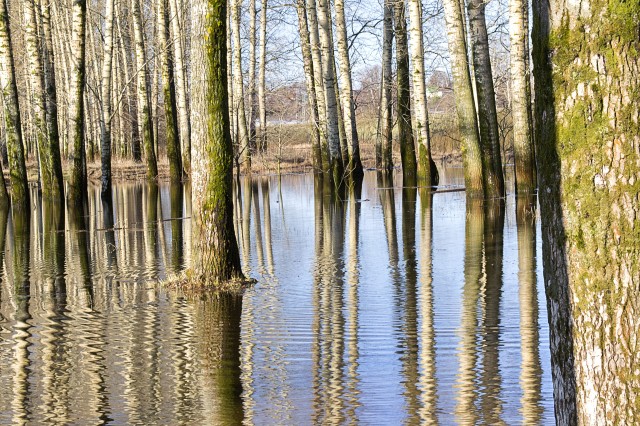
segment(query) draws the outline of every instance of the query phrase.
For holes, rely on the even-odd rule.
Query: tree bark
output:
[[[318,109],[318,128],[320,136],[320,141],[322,161],[322,170],[326,172],[329,168],[329,152],[327,135],[326,131],[327,123],[327,115],[325,89],[323,82],[323,59],[321,53],[317,13],[315,0],[306,0],[306,8],[308,23],[310,43],[313,67],[314,84]]]
[[[170,8],[171,24],[173,45],[175,62],[175,70],[176,92],[179,122],[179,130],[182,152],[182,164],[185,175],[190,175],[191,171],[191,127],[188,103],[187,77],[186,62],[183,44],[183,38],[186,36],[182,18],[182,6],[179,0],[169,0]]]
[[[326,127],[327,143],[329,155],[327,167],[326,171],[332,175],[335,182],[340,182],[342,178],[343,169],[338,122],[338,109],[335,85],[335,76],[334,69],[335,65],[331,32],[332,30],[331,19],[329,7],[327,0],[318,0],[317,5],[317,9],[318,25],[322,58],[322,80],[324,84],[324,91],[326,106]]]
[[[432,158],[427,99],[425,79],[424,52],[422,22],[422,0],[408,0],[409,10],[409,29],[410,41],[409,45],[413,67],[412,77],[414,114],[416,126],[415,133],[417,137],[417,160],[418,176],[423,186],[437,186],[439,181],[437,168]]]
[[[265,151],[267,147],[267,125],[266,102],[266,48],[267,42],[266,38],[267,34],[267,0],[262,0],[260,15],[260,48],[259,52],[260,60],[258,82],[258,100],[259,106],[260,136],[260,150]],[[305,32],[305,41],[308,58],[303,51],[303,58],[305,65],[305,76],[307,73],[307,61],[310,61],[310,52],[308,31],[306,28],[306,12],[304,16]],[[296,4],[300,21],[300,11],[304,12],[304,0],[297,0]],[[301,33],[301,41],[302,39],[302,31]]]
[[[38,33],[38,16],[41,9],[35,5],[33,0],[23,1],[25,45],[25,49],[28,65],[29,82],[32,96],[30,101],[33,117],[33,129],[38,151],[38,161],[40,169],[41,186],[43,195],[47,198],[59,196],[60,187],[55,183],[47,125],[46,108],[46,96],[44,78],[44,68],[41,50],[41,44]]]
[[[301,44],[301,50],[303,61],[307,94],[312,122],[312,155],[313,165],[315,170],[322,170],[322,157],[320,141],[318,106],[317,97],[315,87],[315,80],[311,50],[309,30],[308,26],[306,9],[304,0],[297,0],[296,4],[298,16],[298,22]],[[263,107],[264,103],[263,99],[264,93],[260,93],[261,132],[265,132],[266,122],[266,114],[264,126],[262,121]],[[261,76],[260,85],[264,84]],[[261,59],[261,74],[263,64]],[[263,139],[267,135],[263,133]]]
[[[167,0],[158,0],[158,37],[163,87],[166,128],[166,145],[167,155],[169,162],[169,173],[171,182],[175,183],[181,181],[182,175],[182,163],[179,134],[176,93],[174,76],[173,57],[173,52],[168,43],[170,39],[169,23],[169,19],[167,7]]]
[[[246,116],[244,100],[244,82],[242,66],[241,39],[240,35],[241,11],[242,0],[231,0],[231,16],[233,43],[233,80],[234,94],[233,98],[234,104],[234,111],[237,115],[237,145],[243,161],[242,166],[246,173],[250,172],[251,168],[251,148],[249,142],[249,135]]]
[[[4,123],[9,163],[10,177],[14,205],[22,209],[29,209],[29,194],[23,148],[23,143],[20,112],[12,49],[7,0],[0,0],[0,86],[4,115]],[[0,203],[6,205],[9,201],[4,177],[0,175]]]
[[[256,66],[256,52],[257,48],[256,39],[256,0],[249,0],[249,73],[248,78],[249,92],[248,96],[249,104],[248,131],[249,137],[249,145],[252,150],[256,150],[257,146],[256,141],[256,130],[255,123],[257,112],[257,103]]]
[[[536,188],[535,163],[533,144],[533,132],[531,120],[531,102],[530,71],[528,65],[529,50],[528,27],[528,0],[509,0],[510,65],[514,155],[515,159],[515,179],[516,193],[523,195],[532,194]]]
[[[72,11],[73,19],[72,30],[73,34],[72,41],[72,50],[74,54],[74,59],[72,76],[70,110],[70,142],[72,146],[71,158],[72,168],[69,183],[68,199],[75,203],[79,203],[86,196],[85,192],[87,187],[86,169],[85,136],[84,91],[86,80],[85,51],[86,39],[86,0],[74,0]]]
[[[415,181],[417,177],[417,165],[411,119],[411,106],[409,82],[409,60],[407,34],[407,27],[405,13],[405,4],[404,0],[394,0],[394,19],[395,29],[396,51],[397,83],[397,107],[398,135],[403,173],[403,186],[408,185],[415,186]]]
[[[479,125],[484,187],[485,198],[500,198],[505,196],[504,181],[497,118],[494,87],[489,51],[489,47],[485,16],[485,5],[484,0],[468,0],[469,27],[474,74],[478,108],[477,112]]]
[[[112,101],[111,97],[112,81],[113,48],[114,44],[113,36],[114,10],[114,0],[106,0],[105,5],[104,56],[103,55],[101,92],[102,100],[101,139],[101,195],[108,198],[111,194],[111,149],[112,141],[111,133],[112,111]]]
[[[51,4],[53,0],[41,0],[42,27],[44,39],[43,51],[44,79],[45,85],[46,101],[45,105],[48,136],[50,161],[52,177],[51,198],[58,201],[62,201],[64,196],[64,188],[60,148],[60,136],[58,124],[58,104],[56,84],[55,62],[53,42],[53,37],[51,25]]]
[[[347,29],[344,8],[344,0],[335,0],[337,44],[339,58],[341,83],[342,89],[340,93],[341,97],[348,152],[348,162],[345,158],[346,169],[347,173],[356,176],[362,176],[363,169],[360,157],[360,152],[353,95],[351,72],[351,63],[349,55]]]
[[[638,198],[639,124],[640,106],[637,101],[640,88],[640,39],[638,32],[640,9],[637,2],[610,1],[604,2],[544,0],[534,3],[533,50],[536,102],[536,151],[542,224],[544,278],[549,318],[551,357],[556,419],[557,424],[639,424],[638,396],[640,392],[639,351],[636,343],[640,314],[640,298],[637,287],[640,277],[637,213],[640,209]]]
[[[153,127],[151,100],[149,93],[149,75],[145,49],[144,34],[142,24],[142,19],[139,0],[131,0],[132,9],[133,27],[135,42],[135,51],[136,63],[138,111],[140,119],[142,122],[142,139],[147,165],[147,180],[156,179],[158,174]]]
[[[392,105],[392,54],[393,32],[393,6],[390,0],[384,0],[383,21],[382,63],[382,73],[381,96],[380,108],[381,130],[381,141],[380,146],[376,148],[376,167],[390,173],[393,167],[392,152],[392,132],[393,128]]]
[[[193,0],[193,38],[192,42],[193,114],[192,172],[193,262],[193,277],[206,285],[217,285],[224,281],[243,277],[233,223],[232,182],[233,152],[230,130],[228,102],[226,65],[226,0]]]
[[[443,0],[447,32],[447,36],[451,61],[455,101],[458,118],[458,125],[460,134],[465,178],[465,184],[467,197],[474,198],[484,198],[484,191],[481,154],[476,111],[467,55],[467,45],[465,33],[465,24],[463,10],[458,0]]]

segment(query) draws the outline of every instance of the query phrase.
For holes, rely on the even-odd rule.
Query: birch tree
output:
[[[188,175],[191,173],[191,126],[189,114],[188,101],[186,62],[183,40],[185,33],[182,17],[182,9],[181,0],[169,0],[170,10],[170,18],[172,34],[172,40],[175,62],[175,73],[176,93],[179,122],[179,131],[182,153],[182,164],[184,172]]]
[[[516,192],[523,195],[532,194],[536,187],[536,183],[534,158],[531,107],[531,95],[529,61],[528,14],[528,0],[509,0],[510,63],[511,95],[513,126],[513,137],[515,164],[515,178]]]
[[[69,183],[68,199],[75,203],[80,202],[86,195],[87,182],[85,144],[85,136],[84,91],[86,80],[85,50],[86,42],[86,0],[74,0],[72,10],[72,49],[74,56],[71,89],[70,112],[69,139],[72,146],[71,160],[72,168]]]
[[[113,38],[114,10],[114,0],[106,0],[105,7],[104,53],[102,67],[102,83],[101,87],[102,105],[101,134],[101,194],[104,196],[109,196],[111,192],[111,148],[112,142],[111,133],[112,111],[112,101],[111,97],[112,81],[113,48],[114,44]]]
[[[408,0],[409,16],[410,53],[413,70],[412,74],[414,116],[416,125],[415,134],[417,138],[417,157],[418,177],[425,186],[437,185],[439,180],[436,166],[431,155],[431,140],[429,128],[429,123],[426,86],[425,81],[424,48],[422,22],[422,0]]]
[[[45,102],[47,128],[49,145],[49,151],[51,170],[51,180],[52,178],[50,198],[54,200],[61,201],[64,195],[64,189],[60,147],[60,135],[58,121],[58,102],[56,84],[55,61],[54,53],[53,36],[51,22],[51,5],[54,0],[40,0],[43,39],[42,53],[43,51],[43,58],[45,93],[46,97]]]
[[[340,67],[340,76],[342,89],[340,93],[342,104],[343,116],[348,152],[348,159],[344,159],[347,173],[362,177],[363,169],[360,157],[360,152],[353,95],[351,72],[351,63],[349,55],[349,49],[346,22],[344,8],[344,0],[335,0],[337,44]]]
[[[179,135],[177,105],[173,61],[173,52],[168,43],[170,39],[169,18],[167,7],[167,0],[158,0],[157,7],[158,39],[164,99],[164,103],[166,127],[166,143],[167,155],[169,162],[169,173],[171,182],[179,182],[182,177],[182,162]]]
[[[542,0],[533,5],[533,53],[535,85],[536,152],[542,225],[544,280],[549,314],[550,346],[556,420],[557,424],[639,424],[638,397],[640,393],[640,376],[637,365],[640,354],[636,343],[640,314],[640,295],[637,288],[640,277],[639,247],[637,217],[640,206],[638,198],[639,136],[640,50],[638,27],[640,8],[637,1],[576,1]]]
[[[312,124],[312,159],[315,170],[322,170],[322,155],[320,141],[320,133],[319,129],[320,123],[314,73],[309,31],[305,4],[305,0],[297,0],[296,6],[298,17],[298,25],[305,78],[306,89],[308,98]],[[260,126],[263,133],[263,138],[266,138],[266,111],[264,111],[264,91],[259,94],[260,100]],[[260,86],[262,86],[263,73],[263,60],[261,60],[261,67]],[[263,125],[263,112],[265,113],[264,122],[264,128]],[[261,57],[262,55],[262,46],[261,48]],[[267,18],[265,13],[264,18]]]
[[[15,74],[15,70],[7,4],[7,0],[0,0],[0,87],[3,107],[5,134],[9,161],[10,177],[14,205],[22,209],[29,209],[29,194],[23,150],[23,143],[19,102]],[[8,204],[8,197],[4,177],[0,175],[0,203]]]
[[[251,169],[251,149],[249,145],[249,137],[244,100],[244,82],[242,66],[242,62],[241,39],[240,35],[241,11],[242,0],[230,0],[231,8],[230,12],[232,27],[232,37],[233,71],[233,83],[234,93],[233,98],[234,104],[233,108],[234,112],[237,116],[237,145],[243,161],[243,169],[248,173]]]
[[[257,99],[256,64],[256,52],[257,48],[256,35],[256,0],[249,0],[249,71],[248,78],[249,92],[248,96],[249,104],[248,130],[249,138],[249,146],[252,150],[256,150],[256,132],[255,123],[257,112]]]
[[[471,43],[471,53],[473,64],[477,102],[477,109],[480,137],[480,144],[482,161],[485,198],[501,198],[505,194],[500,145],[492,70],[490,59],[488,38],[485,15],[485,0],[469,0],[467,6],[469,22],[469,32]]]
[[[147,179],[156,179],[158,173],[153,130],[153,124],[151,102],[149,91],[149,83],[150,79],[147,62],[141,12],[139,0],[131,0],[131,9],[133,24],[133,30],[135,42],[135,49],[136,69],[138,109],[142,130],[142,139],[147,165]]]
[[[317,7],[318,26],[320,39],[320,44],[322,56],[322,76],[326,105],[326,130],[329,159],[329,163],[325,166],[327,172],[331,174],[336,182],[340,181],[342,177],[343,168],[340,144],[340,138],[338,124],[338,108],[335,84],[335,75],[334,70],[335,64],[331,31],[332,29],[330,10],[327,0],[318,0]]]
[[[411,119],[411,113],[409,63],[407,32],[407,27],[405,13],[405,4],[404,0],[394,0],[394,22],[395,26],[397,81],[397,106],[398,138],[401,156],[404,184],[408,184],[415,185],[415,180],[417,176],[417,166]]]
[[[267,125],[266,102],[266,74],[267,20],[267,12],[268,0],[262,0],[260,15],[260,37],[258,87],[258,100],[259,112],[260,130],[261,134],[260,139],[260,148],[263,152],[267,147]],[[305,63],[305,76],[308,81],[308,74],[311,70],[307,70],[308,66],[307,61],[310,61],[310,54],[308,30],[305,33],[307,48],[304,50],[308,50],[307,54],[303,54],[303,59]],[[297,0],[296,5],[298,12],[299,19],[300,21],[301,5],[304,9],[304,0]],[[306,12],[303,18],[306,26]]]
[[[41,42],[39,35],[38,17],[41,9],[35,7],[34,0],[23,1],[25,48],[29,71],[29,83],[31,90],[31,106],[33,121],[33,128],[38,151],[38,157],[40,169],[41,186],[43,194],[47,198],[60,196],[61,182],[56,182],[53,168],[46,114],[46,96],[44,78],[44,67],[41,48]]]
[[[458,120],[458,126],[460,134],[465,178],[465,184],[467,197],[474,198],[484,198],[484,191],[481,154],[476,111],[467,53],[467,45],[465,33],[465,24],[463,11],[459,0],[443,0],[449,50],[451,58],[451,64],[455,101]]]
[[[392,132],[393,126],[391,88],[392,90],[392,53],[393,31],[393,6],[390,0],[384,0],[383,13],[383,32],[382,55],[382,80],[381,89],[380,118],[381,142],[376,149],[376,167],[382,169],[387,172],[391,172],[393,167],[392,152]]]

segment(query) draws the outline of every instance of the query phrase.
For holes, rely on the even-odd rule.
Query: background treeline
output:
[[[459,161],[465,139],[459,130],[454,96],[455,50],[445,19],[447,1],[345,2],[299,1],[293,4],[277,0],[231,1],[228,5],[228,61],[229,103],[237,165],[247,171],[251,168],[274,171],[303,166],[327,170],[337,164],[343,169],[360,171],[362,165],[389,169],[400,163],[410,176],[417,174],[430,154]],[[191,21],[196,11],[189,0],[27,0],[7,3],[25,158],[29,169],[37,172],[45,193],[51,185],[46,175],[57,175],[56,156],[60,156],[62,168],[71,175],[74,154],[74,121],[78,116],[78,95],[73,93],[80,49],[85,61],[82,101],[84,150],[80,163],[89,177],[102,175],[103,191],[109,190],[112,160],[124,165],[145,160],[150,179],[167,170],[175,180],[190,175],[191,101]],[[460,3],[458,19],[463,27],[470,75],[475,76],[472,86],[478,114],[486,107],[477,103],[477,82],[488,72],[473,60],[479,55],[472,47],[483,41],[491,62],[488,77],[493,86],[495,108],[500,156],[508,162],[512,146],[512,85],[509,76],[508,4],[495,0],[488,7],[484,40],[474,36],[479,17],[469,15],[480,5]],[[79,48],[75,4],[84,3],[84,49]],[[1,137],[3,165],[8,166],[7,138]],[[39,149],[53,151],[58,146],[59,154],[44,155]],[[2,137],[7,133],[6,120],[2,120]],[[42,164],[46,156],[53,165]]]

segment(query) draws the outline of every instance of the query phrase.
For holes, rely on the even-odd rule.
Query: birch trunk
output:
[[[182,6],[179,0],[169,0],[171,28],[173,32],[173,49],[175,61],[175,70],[176,93],[179,122],[179,131],[182,153],[182,164],[185,175],[190,175],[191,171],[191,127],[188,104],[187,77],[185,54],[183,46],[184,28],[181,17],[182,11]]]
[[[416,126],[415,132],[417,139],[417,157],[418,177],[424,186],[437,186],[439,181],[437,168],[432,158],[431,151],[427,97],[425,80],[424,51],[422,23],[422,0],[408,0],[409,12],[409,29],[410,41],[409,45],[413,70],[412,74],[414,115]]]
[[[359,142],[356,123],[356,119],[351,76],[351,66],[348,47],[348,40],[344,7],[344,0],[335,0],[337,44],[339,57],[341,84],[342,88],[341,95],[344,123],[346,134],[348,153],[348,162],[345,160],[347,173],[357,176],[362,176],[363,170],[360,155]]]
[[[314,84],[318,109],[318,127],[320,135],[320,141],[322,160],[322,170],[326,172],[329,168],[329,149],[327,143],[327,135],[326,131],[327,123],[327,115],[325,91],[325,87],[323,83],[323,59],[321,54],[320,41],[317,12],[316,7],[316,0],[306,0],[306,8],[313,67]]]
[[[111,93],[112,85],[113,39],[114,7],[114,0],[106,0],[105,5],[104,50],[102,69],[102,83],[101,87],[102,105],[101,136],[101,193],[103,197],[110,197],[111,193],[111,148],[112,142],[111,133],[112,111]]]
[[[485,16],[485,5],[484,0],[469,0],[468,4],[469,28],[478,108],[477,113],[478,115],[484,186],[485,198],[499,198],[504,197],[505,193],[500,145],[492,70],[490,59],[488,39]]]
[[[251,168],[251,148],[249,145],[249,136],[244,101],[244,82],[242,66],[241,39],[240,34],[241,10],[242,0],[231,0],[232,41],[233,55],[233,80],[234,94],[233,98],[234,104],[234,110],[237,115],[238,124],[237,127],[237,145],[242,158],[243,168],[245,172],[250,172]]]
[[[135,42],[135,51],[136,63],[138,110],[140,119],[142,122],[142,140],[146,157],[147,169],[147,179],[156,179],[158,173],[153,130],[153,123],[151,111],[151,100],[149,94],[149,74],[146,56],[141,13],[139,0],[131,0],[132,9],[133,27]]]
[[[322,157],[320,141],[318,106],[317,97],[314,82],[315,79],[314,74],[306,9],[304,0],[297,0],[298,23],[301,43],[301,50],[303,61],[307,94],[312,122],[312,155],[313,165],[315,170],[322,170]],[[261,108],[261,131],[265,133],[266,123],[266,115],[264,126],[262,120],[263,109],[264,103],[263,99],[264,93],[260,93]],[[263,64],[261,61],[261,73]],[[265,139],[267,134],[263,133]],[[261,85],[263,84],[261,75]]]
[[[536,186],[532,132],[531,113],[530,71],[528,65],[529,48],[528,29],[528,0],[509,0],[510,65],[512,101],[513,137],[515,164],[515,177],[516,193],[524,195],[532,194],[535,190]]]
[[[465,24],[463,10],[458,0],[443,0],[452,72],[456,108],[458,119],[458,124],[461,140],[467,198],[484,198],[484,188],[482,172],[482,160],[480,150],[480,144],[476,111],[467,55],[467,44],[465,34]]]
[[[265,151],[267,147],[267,127],[266,104],[266,48],[267,42],[266,38],[267,34],[267,0],[262,0],[260,16],[260,48],[259,55],[260,57],[258,91],[259,116],[260,126],[260,150]],[[303,59],[305,62],[305,76],[308,81],[307,70],[307,61],[310,61],[310,52],[308,30],[305,29],[306,33],[306,40],[303,42],[307,44],[308,56],[306,58],[303,51]],[[300,20],[301,6],[304,13],[304,0],[296,0],[299,18]],[[306,29],[306,14],[305,12],[304,23]]]
[[[381,130],[381,141],[380,148],[376,150],[376,167],[382,169],[386,172],[391,172],[393,167],[392,152],[392,132],[393,128],[392,105],[392,54],[393,32],[393,6],[390,0],[384,0],[383,23],[382,65],[381,101],[380,106]]]
[[[10,179],[14,205],[22,209],[29,209],[29,194],[24,156],[20,111],[16,81],[7,4],[7,0],[0,0],[0,86],[4,117],[4,126],[9,163]],[[0,203],[8,204],[8,197],[4,177],[0,175]]]
[[[556,422],[560,424],[639,424],[638,396],[640,392],[639,351],[637,343],[640,313],[640,265],[637,215],[640,208],[638,197],[638,174],[640,134],[638,94],[640,90],[640,39],[637,34],[640,11],[637,2],[610,1],[604,2],[543,0],[534,4],[533,45],[536,109],[536,145],[543,243],[543,267],[549,319],[552,375],[554,390]]]
[[[233,149],[230,132],[227,86],[226,61],[226,0],[193,0],[193,94],[193,129],[192,160],[193,238],[192,242],[193,264],[193,277],[204,285],[216,285],[228,280],[243,277],[233,223],[232,183]]]
[[[334,69],[335,65],[331,32],[332,30],[329,7],[327,0],[319,0],[317,4],[317,9],[318,25],[322,58],[322,78],[324,85],[324,90],[326,105],[326,130],[329,159],[327,171],[333,176],[335,182],[339,182],[342,178],[342,174],[343,170],[338,123],[338,107],[335,86],[335,78]]]
[[[73,20],[72,27],[72,49],[74,56],[71,88],[69,138],[71,145],[71,163],[72,167],[67,197],[74,203],[79,203],[84,199],[87,186],[86,171],[85,136],[84,91],[86,80],[85,53],[86,39],[86,0],[74,0],[72,11]]]
[[[394,18],[395,28],[396,50],[397,82],[397,109],[398,135],[403,173],[403,185],[408,185],[415,186],[415,180],[417,177],[417,165],[413,135],[411,117],[411,112],[409,64],[409,60],[407,34],[407,27],[405,15],[405,5],[404,0],[394,0]]]
[[[56,84],[55,61],[51,23],[51,2],[54,0],[42,0],[41,7],[42,23],[42,27],[44,39],[43,52],[44,76],[46,99],[45,103],[47,126],[49,145],[49,153],[51,161],[52,185],[51,198],[59,201],[63,200],[64,194],[64,187],[61,160],[59,131],[58,122],[58,104]]]
[[[31,90],[30,104],[33,118],[33,129],[38,151],[38,161],[40,169],[41,186],[43,195],[47,198],[53,197],[58,192],[59,186],[54,191],[54,177],[48,137],[46,113],[46,95],[44,83],[44,69],[41,51],[41,45],[38,33],[38,25],[37,14],[40,9],[35,7],[34,0],[23,1],[25,46],[25,50],[28,67],[29,82]]]
[[[158,0],[158,14],[157,18],[158,30],[158,38],[163,88],[166,128],[166,145],[167,155],[169,162],[169,173],[171,182],[175,183],[180,182],[182,175],[182,162],[180,146],[176,94],[174,77],[173,58],[172,50],[168,44],[170,39],[169,22],[169,18],[167,8],[167,0]]]
[[[249,146],[252,150],[256,150],[256,132],[255,123],[257,112],[256,70],[256,51],[257,47],[256,40],[256,0],[249,0],[249,73],[248,77],[249,91],[248,97],[249,103],[248,129],[249,133]]]

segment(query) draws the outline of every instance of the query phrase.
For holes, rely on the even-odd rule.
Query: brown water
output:
[[[535,221],[516,218],[514,198],[507,198],[506,208],[466,205],[464,192],[429,195],[420,189],[402,188],[400,176],[392,183],[367,173],[362,190],[353,187],[338,195],[314,186],[313,175],[295,175],[242,181],[238,188],[236,228],[245,271],[259,282],[241,298],[229,296],[191,300],[162,288],[158,281],[183,269],[190,261],[189,188],[139,185],[115,185],[112,207],[101,202],[97,188],[91,188],[86,214],[81,206],[68,206],[66,213],[38,201],[35,193],[30,217],[0,210],[0,424],[283,424],[352,423],[375,424],[551,424],[553,419],[547,324],[542,280],[540,231]],[[461,184],[460,170],[448,170],[442,179],[446,185]]]

